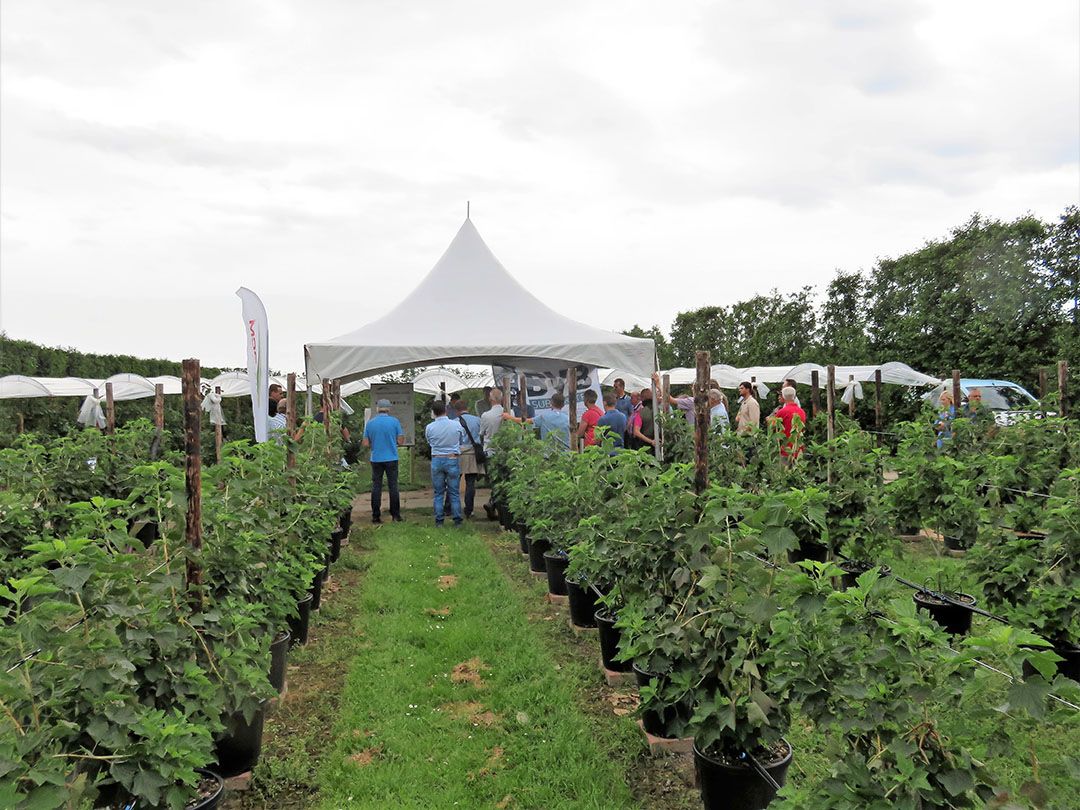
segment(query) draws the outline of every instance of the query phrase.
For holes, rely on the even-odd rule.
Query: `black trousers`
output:
[[[382,478],[385,472],[389,494],[390,513],[393,518],[400,518],[400,505],[398,483],[398,461],[390,462],[371,462],[372,478],[371,501],[372,518],[380,518],[381,512]]]

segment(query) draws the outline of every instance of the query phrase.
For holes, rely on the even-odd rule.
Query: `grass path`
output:
[[[353,631],[362,635],[362,648],[351,665],[334,731],[337,740],[322,769],[319,807],[423,808],[628,808],[636,805],[623,779],[629,749],[626,724],[617,725],[580,713],[574,695],[480,535],[470,529],[441,529],[413,524],[391,524],[374,533],[374,546]]]

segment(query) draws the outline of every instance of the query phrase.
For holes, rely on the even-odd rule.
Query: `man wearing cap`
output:
[[[439,400],[434,400],[431,409],[434,420],[425,427],[425,435],[431,450],[431,477],[434,489],[433,506],[436,526],[442,526],[444,522],[444,499],[448,494],[454,526],[462,524],[462,514],[460,498],[460,449],[467,439],[465,431],[459,421],[447,419],[446,404]]]
[[[370,460],[372,475],[371,504],[373,523],[381,523],[381,509],[382,477],[385,472],[389,493],[389,505],[391,517],[395,521],[401,521],[398,481],[398,446],[404,445],[405,437],[400,421],[389,413],[391,406],[390,400],[381,399],[376,402],[377,415],[366,422],[364,430],[363,446],[370,449]]]

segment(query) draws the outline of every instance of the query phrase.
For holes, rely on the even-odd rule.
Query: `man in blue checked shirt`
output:
[[[425,435],[432,452],[431,469],[431,476],[434,488],[433,504],[435,516],[435,526],[442,526],[444,521],[444,498],[449,497],[451,512],[455,526],[462,524],[462,514],[459,487],[461,470],[459,461],[461,445],[466,442],[466,436],[460,422],[449,420],[446,414],[446,404],[437,399],[432,406],[433,421],[426,426]]]

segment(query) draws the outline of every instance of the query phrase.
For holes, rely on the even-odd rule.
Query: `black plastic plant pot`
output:
[[[594,594],[587,584],[580,583],[570,578],[566,578],[567,593],[569,604],[570,619],[573,625],[580,627],[591,628],[596,626],[595,617],[595,607]]]
[[[144,547],[149,548],[156,540],[160,538],[160,531],[158,522],[151,521],[143,524],[136,533],[135,537],[143,543]]]
[[[976,606],[976,601],[973,596],[961,593],[948,592],[944,594],[954,601],[964,603],[966,607],[946,602],[927,592],[916,592],[913,596],[916,606],[928,612],[934,620],[948,632],[953,635],[965,635],[970,629],[973,615],[969,607]]]
[[[1055,646],[1055,651],[1064,659],[1058,663],[1058,670],[1062,675],[1075,681],[1080,682],[1080,646],[1064,643]]]
[[[691,714],[690,707],[680,704],[665,707],[659,711],[651,709],[643,711],[641,715],[642,726],[646,732],[655,737],[670,739],[675,736],[670,730],[678,719],[688,720]],[[662,688],[666,679],[665,675],[647,672],[637,664],[633,664],[633,671],[638,688],[649,685],[651,680],[656,679],[658,688]]]
[[[497,504],[496,506],[498,513],[499,522],[502,528],[508,530],[511,528],[511,523],[510,514],[508,508],[501,504]]]
[[[550,541],[543,539],[531,538],[529,545],[529,562],[531,571],[537,573],[545,573],[547,569],[545,563],[544,554],[551,549],[551,545]]]
[[[778,791],[749,762],[729,763],[723,758],[711,756],[701,751],[695,743],[693,750],[694,760],[703,806],[707,810],[760,810],[767,807]],[[793,754],[793,748],[784,740],[786,754],[772,762],[764,761],[760,755],[756,757],[757,761],[774,782],[783,787]]]
[[[963,552],[970,548],[972,544],[969,540],[947,535],[944,538],[944,545],[948,550],[956,552]]]
[[[352,517],[352,513],[351,509],[346,509],[341,513],[340,526],[342,538],[347,537],[351,528]]]
[[[528,548],[529,540],[527,534],[527,527],[523,524],[518,524],[517,529],[519,536],[519,541],[522,554],[528,554]]]
[[[341,544],[344,535],[335,532],[331,537],[329,545],[329,556],[331,562],[335,562],[340,558]]]
[[[309,593],[297,602],[298,614],[288,619],[291,642],[290,646],[297,645],[303,645],[307,643],[310,620],[311,607],[313,599],[313,595]]]
[[[267,702],[263,701],[249,722],[245,719],[242,712],[236,712],[227,719],[224,731],[215,744],[215,755],[217,759],[216,772],[227,778],[251,771],[258,761],[261,751],[264,724]]]
[[[312,598],[311,607],[311,611],[319,611],[321,604],[321,595],[324,577],[324,569],[317,572],[313,577],[311,586],[309,592]]]
[[[224,781],[219,775],[207,769],[198,768],[194,770],[200,776],[199,787],[199,795],[193,802],[185,806],[185,810],[216,810],[224,793]]]
[[[828,546],[819,543],[803,541],[797,549],[793,549],[788,552],[789,562],[796,563],[806,560],[811,560],[817,562],[826,562],[828,555]]]
[[[870,570],[875,566],[865,562],[853,560],[842,561],[838,566],[844,573],[841,577],[841,589],[845,590],[857,586],[857,578],[864,573]],[[888,566],[878,566],[879,573],[882,577],[889,576],[892,569]]]
[[[290,645],[291,635],[290,631],[284,629],[273,640],[270,646],[270,661],[269,680],[272,685],[280,695],[284,691],[286,672],[287,652]]]
[[[626,672],[631,670],[630,662],[616,660],[621,632],[615,626],[617,617],[609,611],[598,609],[593,613],[598,630],[603,666],[608,670],[616,672]]]
[[[543,556],[546,568],[549,593],[562,596],[567,595],[566,573],[570,560],[566,552],[557,550],[544,552]]]

